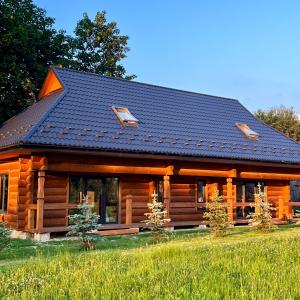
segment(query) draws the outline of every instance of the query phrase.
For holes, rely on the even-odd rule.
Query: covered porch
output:
[[[147,161],[142,164],[129,161],[121,165],[87,162],[88,163],[54,161],[50,158],[42,157],[42,166],[30,169],[33,189],[30,203],[26,207],[25,213],[26,231],[33,233],[45,233],[64,232],[68,231],[68,222],[67,215],[79,205],[70,199],[71,178],[93,178],[102,184],[103,178],[116,179],[117,185],[117,190],[114,194],[115,204],[115,216],[108,218],[106,222],[104,215],[99,230],[109,232],[109,231],[137,229],[147,226],[142,222],[145,218],[144,213],[147,212],[147,204],[151,199],[151,195],[155,192],[159,194],[171,221],[167,226],[172,228],[180,227],[197,226],[205,223],[203,216],[206,204],[218,189],[223,197],[228,209],[228,221],[232,224],[247,224],[247,215],[256,200],[254,196],[256,183],[262,182],[264,186],[264,193],[276,209],[274,213],[274,222],[281,223],[294,218],[294,207],[300,206],[300,202],[292,202],[290,198],[290,180],[300,180],[300,175],[293,173],[280,172],[270,169],[266,172],[262,172],[259,167],[238,166],[234,168],[225,165],[178,163],[151,163]],[[90,197],[98,191],[92,190],[86,190],[86,194]],[[100,215],[108,212],[98,210]],[[98,209],[103,205],[97,204]]]

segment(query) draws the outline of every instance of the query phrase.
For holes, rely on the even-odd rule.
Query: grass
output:
[[[51,242],[46,245],[41,246],[29,241],[15,241],[14,247],[0,257],[0,299],[300,299],[300,226],[282,226],[277,230],[268,234],[261,234],[250,228],[233,228],[225,238],[211,239],[206,230],[176,232],[168,241],[157,245],[149,245],[149,235],[145,234],[137,236],[111,237],[97,243],[97,251],[87,252],[79,252],[76,246],[76,241]]]

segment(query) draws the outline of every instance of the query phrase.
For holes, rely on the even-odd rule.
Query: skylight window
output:
[[[139,120],[132,115],[128,109],[129,108],[121,107],[117,107],[113,106],[112,109],[118,118],[121,123],[125,126],[138,126],[138,124]]]
[[[259,133],[256,132],[250,128],[247,124],[237,123],[236,124],[236,125],[248,139],[253,140],[258,140],[259,136]]]

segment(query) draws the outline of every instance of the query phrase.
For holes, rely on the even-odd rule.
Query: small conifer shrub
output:
[[[170,222],[171,220],[167,218],[166,219],[167,213],[167,212],[164,208],[163,203],[158,201],[158,196],[155,192],[152,195],[152,202],[151,202],[147,204],[148,206],[149,212],[144,214],[147,218],[144,222],[148,227],[151,231],[151,235],[153,240],[153,242],[160,242],[164,236],[165,234],[164,225]]]
[[[0,223],[0,252],[9,247],[11,240],[10,236],[11,232],[8,228],[7,228],[5,223]]]
[[[229,224],[228,223],[227,207],[226,205],[223,201],[223,196],[220,196],[218,190],[216,190],[215,194],[209,202],[207,202],[206,207],[206,212],[204,212],[204,217],[207,221],[210,230],[214,237],[220,237],[225,235],[227,229]]]
[[[78,237],[80,241],[82,249],[87,250],[91,250],[95,249],[95,243],[97,239],[97,235],[93,233],[99,226],[98,221],[100,216],[93,212],[92,211],[92,206],[88,202],[88,196],[83,196],[83,204],[78,205],[76,213],[68,216],[68,220],[73,224],[69,226],[70,230],[67,235],[70,236]]]
[[[261,186],[262,185],[258,184],[258,192],[256,195],[258,201],[252,206],[255,207],[255,212],[249,214],[249,224],[256,227],[259,231],[266,232],[267,232],[276,228],[272,221],[272,211],[276,210],[268,201],[266,196],[264,192],[262,191]]]

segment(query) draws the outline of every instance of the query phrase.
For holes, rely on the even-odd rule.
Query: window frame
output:
[[[113,177],[107,176],[88,175],[76,174],[69,174],[68,179],[68,203],[75,204],[79,205],[82,204],[82,201],[74,203],[75,202],[70,202],[71,188],[71,178],[74,177],[81,178],[83,181],[83,190],[82,194],[85,195],[87,194],[87,181],[90,179],[100,179],[102,182],[102,184],[105,184],[107,178],[113,178],[117,179],[117,185],[118,183],[117,190],[117,208],[116,221],[114,222],[107,222],[100,218],[99,220],[99,224],[118,224],[119,220],[119,211],[121,206],[120,199],[120,178],[117,176],[111,176]],[[105,216],[105,211],[107,204],[107,199],[108,197],[106,191],[101,194],[101,197],[101,201],[105,202],[105,205],[101,205],[104,203],[99,203],[100,207],[99,211],[95,213],[101,216],[99,217]]]
[[[9,190],[9,175],[5,173],[1,173],[0,176],[0,214],[7,214],[8,210],[8,206]],[[5,182],[5,186],[3,184],[3,178],[6,178]],[[5,188],[5,192],[4,189],[4,187]],[[3,193],[4,190],[4,194]]]
[[[260,183],[263,187],[262,191],[264,192],[266,187],[266,185],[265,181],[257,180],[259,181],[248,180],[250,181],[244,180],[236,180],[235,184],[236,186],[236,201],[237,205],[235,209],[235,213],[237,218],[239,219],[243,219],[247,217],[247,214],[244,212],[250,211],[254,209],[254,208],[250,206],[255,204],[255,195],[258,191],[258,184]],[[254,196],[253,201],[247,201],[246,196],[246,184],[254,184]],[[239,183],[242,188],[242,196],[240,200],[238,197],[239,193],[238,189],[239,185]],[[243,217],[238,217],[238,210],[241,210]],[[245,204],[249,204],[250,205],[245,205]]]
[[[115,114],[121,123],[122,125],[132,127],[137,127],[139,122],[139,120],[131,113],[127,107],[112,106],[112,109]],[[120,114],[121,112],[125,113],[132,117],[132,119],[130,120],[126,119],[121,115]]]
[[[206,180],[199,178],[197,179],[196,180],[196,211],[199,212],[204,212],[206,208],[205,206],[203,207],[198,207],[199,204],[204,204],[204,206],[207,202],[208,197],[207,192],[207,184]],[[199,184],[200,182],[202,185],[202,190],[201,192],[203,201],[199,201],[200,197]]]
[[[260,135],[260,134],[252,129],[245,123],[237,123],[235,124],[240,130],[249,140],[256,141],[259,139]]]

